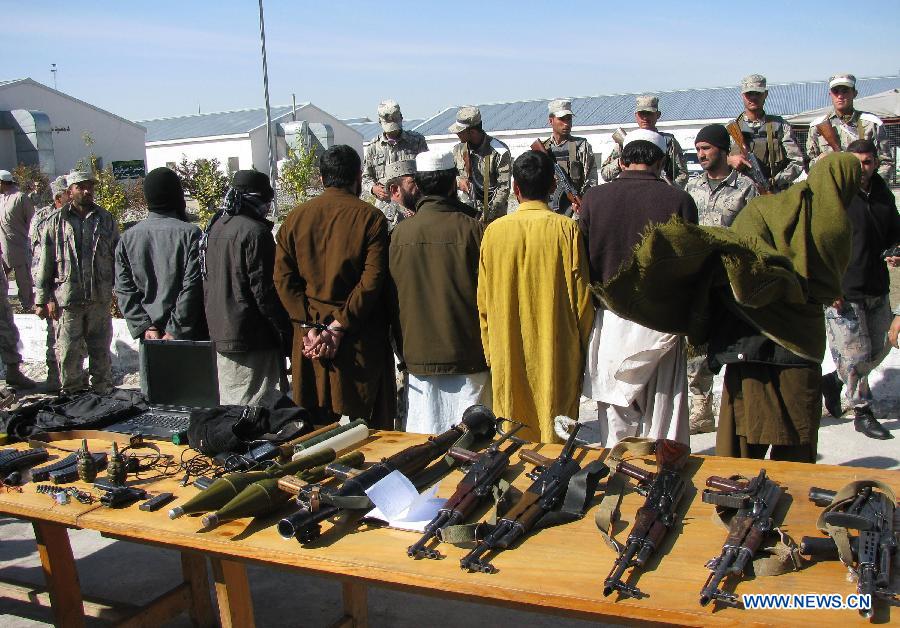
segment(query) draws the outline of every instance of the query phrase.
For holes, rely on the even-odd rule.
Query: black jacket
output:
[[[273,279],[275,248],[271,222],[242,215],[232,216],[226,214],[213,224],[209,232],[206,254],[206,275],[203,282],[206,314],[211,339],[216,343],[216,349],[222,352],[273,349],[287,350],[292,342],[289,320],[276,292]]]
[[[897,211],[895,197],[880,175],[875,174],[871,181],[869,195],[860,190],[854,197],[847,209],[848,217],[852,226],[852,249],[850,262],[843,278],[843,295],[846,300],[861,300],[867,297],[875,297],[887,294],[889,290],[889,273],[882,253],[888,248],[900,242],[900,215]]]

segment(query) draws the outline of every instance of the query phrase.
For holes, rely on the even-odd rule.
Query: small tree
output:
[[[49,191],[49,179],[40,169],[38,165],[27,165],[23,163],[19,163],[12,171],[13,177],[18,184],[22,192],[28,194],[35,190],[38,194],[39,199],[37,204],[43,205],[51,201]]]
[[[200,221],[204,227],[212,217],[223,199],[228,188],[228,178],[220,171],[218,159],[199,159],[195,162],[196,168],[196,173],[194,185],[195,189],[192,195],[198,203]]]
[[[287,146],[287,157],[281,167],[278,187],[285,192],[287,196],[291,197],[295,205],[306,201],[314,195],[318,184],[319,172],[314,147],[307,149],[301,145],[297,149]],[[279,212],[283,213],[293,208],[288,203],[279,204]]]

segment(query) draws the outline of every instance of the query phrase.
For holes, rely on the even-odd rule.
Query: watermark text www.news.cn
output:
[[[749,610],[819,610],[823,609],[842,610],[856,610],[870,608],[872,603],[871,595],[865,594],[850,594],[845,596],[838,594],[805,593],[807,594],[743,594],[742,599],[744,607]]]

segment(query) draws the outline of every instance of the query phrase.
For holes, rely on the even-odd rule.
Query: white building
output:
[[[119,162],[144,161],[145,130],[142,126],[30,79],[25,78],[0,82],[0,168],[10,170],[20,163],[28,165],[40,165],[42,172],[51,177],[68,172],[91,152],[98,156],[103,167]],[[89,149],[84,140],[85,134],[89,134],[93,141]]]
[[[226,173],[253,168],[268,173],[268,146],[264,108],[212,113],[140,121],[147,128],[146,145],[147,170],[163,166],[171,167],[186,157],[190,161],[201,158],[208,159],[216,158]],[[310,103],[303,103],[296,106],[271,107],[272,122],[276,132],[276,161],[285,158],[287,143],[300,125],[291,123],[307,122],[307,126],[323,145],[348,144],[362,155],[363,139],[361,134],[343,122]]]
[[[728,123],[744,109],[739,86],[728,87],[657,92],[662,116],[658,124],[659,129],[673,134],[684,149],[692,149],[697,132],[704,126],[714,123]],[[620,127],[627,131],[637,127],[634,116],[636,93],[573,98],[573,134],[588,138],[594,151],[598,167],[613,148],[612,134]],[[548,118],[548,99],[478,105],[482,115],[484,131],[508,144],[513,158],[528,150],[534,139],[550,137]],[[787,117],[831,104],[827,81],[768,84],[769,93],[766,104],[766,112]],[[426,136],[430,148],[453,146],[459,139],[447,130],[455,120],[457,107],[451,107],[421,123],[413,129]],[[857,79],[857,89],[861,98],[900,87],[900,76]],[[805,140],[806,128],[797,128],[799,140]],[[562,94],[550,96],[556,98],[566,96]]]

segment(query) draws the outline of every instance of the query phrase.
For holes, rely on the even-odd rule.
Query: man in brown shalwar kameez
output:
[[[278,293],[294,324],[294,343],[292,353],[293,394],[295,402],[312,412],[317,423],[329,422],[341,415],[366,419],[373,428],[392,429],[396,408],[392,351],[389,342],[386,292],[388,240],[387,222],[382,212],[358,198],[361,188],[361,159],[350,146],[340,145],[331,148],[322,155],[319,165],[325,193],[291,210],[276,236],[275,282]],[[309,322],[324,325],[325,329],[307,328],[302,325]]]

